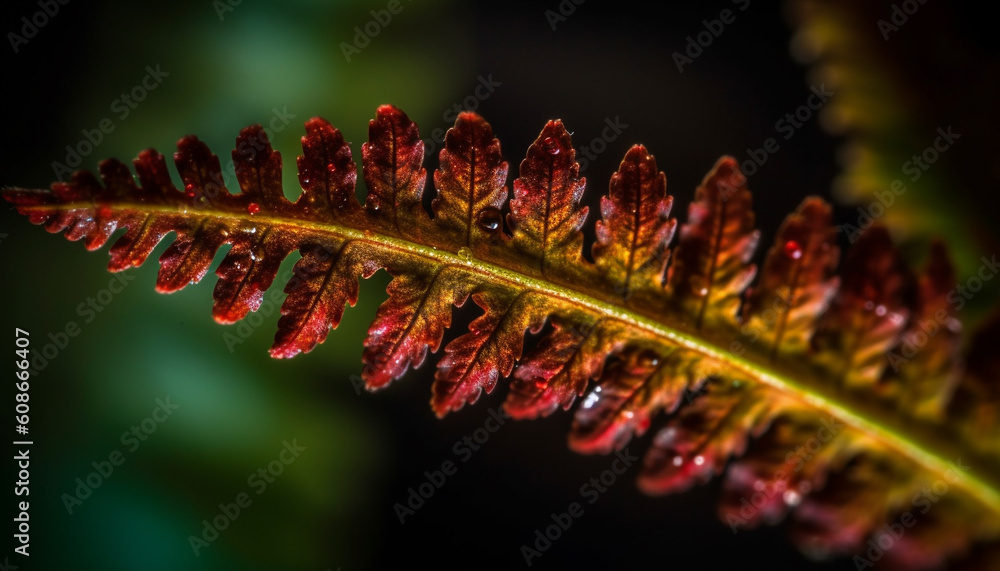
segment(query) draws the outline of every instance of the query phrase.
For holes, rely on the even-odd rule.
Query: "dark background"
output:
[[[243,2],[219,16],[211,0],[137,3],[70,1],[17,52],[5,44],[3,186],[45,187],[54,178],[52,165],[106,116],[116,127],[81,164],[91,170],[103,157],[131,158],[150,145],[169,155],[180,136],[197,133],[226,162],[234,137],[245,124],[270,121],[275,107],[296,116],[271,139],[284,158],[286,187],[295,189],[294,163],[304,120],[319,114],[343,130],[357,158],[378,104],[394,103],[416,120],[424,137],[450,124],[441,115],[473,93],[482,75],[502,84],[476,109],[493,124],[512,172],[547,119],[562,118],[579,146],[599,137],[608,117],[629,125],[587,169],[588,250],[598,198],[628,147],[640,141],[657,157],[682,222],[695,186],[722,153],[746,160],[748,151],[777,136],[781,148],[750,178],[762,240],[758,262],[781,220],[809,193],[840,200],[856,187],[886,188],[907,156],[932,143],[935,128],[953,124],[969,137],[908,195],[895,231],[916,264],[931,232],[961,243],[957,256],[966,275],[996,243],[996,183],[1000,174],[993,141],[996,49],[987,21],[959,4],[927,3],[886,43],[874,22],[889,15],[890,3],[844,4],[852,19],[827,21],[858,77],[836,90],[835,103],[784,141],[774,122],[806,102],[811,86],[846,77],[842,69],[800,64],[789,51],[797,14],[824,7],[824,3],[728,3],[638,3],[586,1],[553,30],[544,11],[559,10],[559,2],[410,2],[348,63],[341,50],[386,2]],[[4,206],[0,211],[3,326],[29,329],[37,349],[72,320],[82,329],[32,381],[32,557],[9,559],[23,569],[218,569],[521,568],[520,548],[579,496],[580,485],[609,467],[611,458],[578,456],[565,446],[571,414],[505,425],[466,463],[453,453],[454,443],[480,427],[503,398],[502,387],[473,406],[438,421],[427,405],[433,369],[429,363],[379,393],[356,392],[350,378],[360,373],[362,341],[389,279],[382,271],[363,285],[359,304],[313,353],[283,362],[266,357],[277,317],[273,310],[247,341],[230,349],[210,314],[213,278],[170,297],[154,294],[155,262],[128,272],[136,279],[88,324],[76,308],[109,284],[105,256],[46,233]],[[854,569],[848,558],[817,564],[799,554],[780,527],[736,533],[715,518],[718,482],[673,497],[647,497],[635,488],[636,467],[599,498],[533,566],[791,569]],[[70,516],[61,499],[120,443],[120,434],[149,415],[156,399],[168,396],[181,407]],[[249,490],[254,502],[196,559],[187,542],[224,503]],[[458,472],[401,526],[392,507],[446,460],[458,461]],[[247,476],[276,458],[284,440],[294,439],[308,449],[259,497],[248,488]],[[727,7],[736,19],[680,74],[671,56]],[[110,107],[157,63],[170,75],[122,120]],[[40,7],[34,2],[7,2],[2,31],[15,33]],[[862,147],[878,155],[882,166],[858,170],[851,153]],[[852,222],[858,214],[842,200],[837,221]],[[995,287],[972,304],[981,312],[997,297]],[[476,315],[468,307],[455,312],[459,328]],[[633,455],[643,451],[649,436],[629,445]]]

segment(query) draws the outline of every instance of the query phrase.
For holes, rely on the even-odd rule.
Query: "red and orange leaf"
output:
[[[690,316],[696,329],[719,322],[734,321],[741,302],[741,295],[755,275],[755,266],[748,264],[759,239],[759,231],[755,230],[751,195],[736,160],[731,157],[722,157],[696,191],[695,200],[689,205],[688,220],[681,228],[680,236],[668,277],[668,288],[672,299],[683,312]]]
[[[481,391],[491,393],[499,379],[510,374],[515,362],[522,354],[525,331],[537,332],[544,323],[545,308],[542,300],[537,299],[529,292],[500,292],[487,290],[472,294],[473,300],[485,313],[470,324],[469,332],[451,341],[445,348],[445,355],[440,361],[433,388],[432,406],[439,417],[477,401]]]
[[[677,407],[688,386],[688,382],[679,363],[684,358],[667,351],[636,347],[620,355],[608,365],[598,385],[593,388],[576,412],[569,442],[571,448],[582,453],[607,453],[622,448],[634,435],[641,436],[647,430],[654,415],[661,410],[670,414]]]
[[[918,283],[917,305],[909,325],[902,337],[900,345],[889,352],[886,356],[891,371],[885,383],[889,386],[884,391],[904,409],[911,411],[913,416],[939,420],[961,374],[958,364],[962,329],[957,317],[957,307],[948,299],[958,284],[955,270],[942,243],[931,243],[929,262]]]
[[[509,164],[502,159],[499,141],[494,136],[491,126],[477,114],[463,111],[458,117],[455,126],[446,132],[445,145],[440,154],[440,168],[433,174],[438,193],[432,204],[435,217],[434,224],[441,234],[436,240],[443,244],[459,244],[477,254],[490,247],[488,243],[504,238],[501,210],[509,194],[505,184]]]
[[[837,287],[837,280],[833,275],[840,254],[836,244],[836,231],[831,222],[832,208],[821,199],[812,196],[803,202],[795,213],[789,215],[779,230],[774,244],[768,253],[758,285],[749,290],[743,316],[744,325],[742,330],[750,342],[756,342],[766,347],[772,361],[780,354],[801,354],[808,351],[817,315],[825,311]]]
[[[587,321],[577,325],[558,317],[553,319],[553,330],[541,340],[533,352],[524,358],[515,371],[505,405],[506,411],[514,418],[523,419],[549,415],[560,408],[568,409],[578,396],[582,396],[588,382],[600,376],[607,356],[620,350],[622,331],[605,323]]]
[[[525,258],[537,260],[536,265],[541,275],[548,277],[553,266],[563,272],[579,269],[582,259],[583,236],[581,229],[588,211],[586,207],[579,207],[585,183],[578,173],[579,169],[570,137],[561,121],[549,121],[533,144],[528,149],[527,156],[520,165],[519,176],[513,183],[514,198],[510,202],[510,213],[507,219],[512,232],[512,245]]]
[[[298,158],[299,180],[304,192],[296,204],[307,208],[309,213],[325,218],[340,217],[358,212],[360,208],[355,193],[357,173],[350,149],[339,130],[320,117],[315,117],[306,122],[306,135],[302,137],[303,155]],[[269,191],[270,202],[281,203],[280,176],[273,181],[274,174],[280,175],[280,161],[276,168],[271,169],[272,178],[269,182],[271,186],[277,185]],[[270,150],[265,133],[261,130],[249,138],[243,149],[265,147]],[[248,188],[240,177],[241,187],[246,195]],[[241,148],[239,142],[232,158],[237,161],[237,153]],[[242,170],[237,162],[237,177]],[[248,169],[251,177],[257,170]],[[249,152],[251,158],[260,152]]]
[[[789,409],[777,418],[765,434],[752,445],[746,456],[733,462],[727,472],[723,497],[720,507],[720,518],[736,531],[741,528],[752,528],[764,523],[773,524],[782,520],[788,512],[794,509],[813,491],[824,487],[828,474],[840,471],[862,447],[857,445],[855,436],[844,432],[849,428],[832,416],[818,418],[801,409]]]
[[[676,226],[676,220],[668,218],[672,204],[672,198],[666,194],[666,175],[658,170],[655,159],[642,145],[636,145],[629,149],[618,170],[611,178],[609,194],[601,199],[601,218],[596,225],[597,240],[593,247],[593,257],[604,278],[614,289],[615,294],[628,302],[634,303],[639,300],[630,300],[634,294],[641,293],[644,299],[657,297],[662,287],[663,275],[669,256],[667,245],[672,237]]]
[[[903,289],[908,278],[885,227],[874,226],[860,236],[848,255],[843,272],[842,285],[830,308],[821,318],[814,340],[819,360],[829,367],[838,383],[848,388],[871,387],[880,379],[887,365],[886,353],[897,343],[905,325],[909,313],[903,302]]]
[[[371,274],[363,269],[363,259],[353,251],[351,241],[334,250],[320,244],[307,245],[299,249],[303,257],[295,264],[293,277],[285,287],[286,298],[282,306],[277,332],[270,353],[273,357],[290,358],[301,352],[309,352],[319,343],[324,341],[330,329],[338,326],[346,304],[355,305],[358,294],[358,274],[367,277]]]
[[[707,383],[705,392],[694,399],[692,403],[682,408],[666,427],[658,432],[646,456],[639,482],[640,487],[649,494],[661,494],[682,491],[697,483],[703,483],[721,472],[730,458],[744,454],[749,439],[760,435],[780,409],[780,397],[776,398],[762,387],[737,380],[712,380]]]
[[[424,142],[420,139],[417,125],[404,113],[390,104],[378,107],[376,118],[369,122],[369,141],[362,146],[364,178],[368,191],[365,208],[378,217],[389,220],[389,226],[396,235],[403,235],[413,231],[418,225],[426,223],[429,219],[421,204],[427,171],[422,167],[424,156]]]
[[[395,270],[396,275],[387,288],[389,297],[380,307],[365,339],[363,378],[368,389],[382,388],[392,381],[401,377],[411,366],[418,367],[423,363],[428,351],[437,352],[446,329],[451,325],[452,305],[463,306],[475,283],[461,271],[453,267],[431,268],[429,272],[413,272],[411,267]]]
[[[814,556],[858,554],[911,506],[926,487],[948,483],[948,492],[884,560],[910,569],[950,563],[975,544],[1000,539],[1000,314],[975,338],[964,369],[952,286],[956,277],[941,246],[933,245],[929,267],[918,285],[883,228],[870,228],[850,250],[838,284],[830,207],[818,198],[809,198],[782,224],[755,289],[744,292],[756,270],[750,262],[758,238],[745,179],[732,158],[723,157],[699,187],[671,260],[669,244],[675,228],[665,178],[644,146],[630,148],[603,199],[592,264],[582,254],[583,186],[569,135],[559,121],[548,122],[521,164],[508,219],[512,236],[503,231],[507,168],[490,125],[475,113],[463,113],[447,135],[435,179],[434,219],[423,210],[423,147],[415,124],[397,109],[383,105],[369,126],[370,140],[362,148],[368,193],[363,209],[355,197],[356,165],[341,133],[321,118],[309,120],[298,165],[302,194],[294,203],[284,199],[279,157],[258,125],[242,131],[233,155],[241,191],[234,195],[224,184],[218,158],[193,136],[180,140],[174,159],[185,188],[174,189],[163,156],[147,149],[134,161],[138,185],[122,162],[104,161],[98,179],[82,171],[47,191],[5,188],[2,195],[32,222],[96,249],[124,229],[110,251],[113,272],[140,265],[166,235],[176,234],[160,259],[157,290],[174,292],[204,277],[219,247],[231,245],[217,272],[214,316],[232,323],[258,307],[284,258],[296,250],[302,254],[287,285],[272,356],[290,357],[319,345],[359,294],[359,281],[384,268],[394,277],[365,341],[363,376],[370,390],[384,386],[440,348],[454,308],[471,298],[484,313],[448,343],[434,380],[432,406],[439,416],[470,403],[515,371],[506,409],[517,418],[543,416],[570,405],[596,381],[576,413],[570,445],[581,452],[609,452],[647,431],[656,414],[670,415],[646,457],[639,485],[651,494],[681,490],[720,474],[731,460],[720,515],[734,529],[791,516],[793,532],[805,552]],[[538,333],[549,319],[552,325],[520,363],[526,332]],[[920,346],[889,372],[892,354]],[[733,340],[748,339],[760,349],[740,352]]]
[[[259,308],[265,291],[269,288],[277,274],[281,261],[298,246],[297,237],[270,227],[249,221],[229,230],[227,239],[232,248],[215,272],[219,277],[214,294],[213,316],[219,323],[234,323]],[[244,129],[237,138],[236,149],[232,152],[236,175],[242,190],[241,194],[227,197],[231,202],[244,206],[249,214],[266,216],[288,210],[291,205],[284,196],[281,184],[281,155],[273,150],[263,129],[258,125]],[[337,204],[331,196],[329,205]],[[310,125],[321,120],[312,119]]]

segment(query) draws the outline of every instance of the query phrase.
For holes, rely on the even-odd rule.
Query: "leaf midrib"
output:
[[[464,258],[453,252],[365,229],[359,229],[334,222],[321,222],[269,216],[263,213],[251,216],[238,212],[221,212],[188,210],[189,216],[206,216],[228,221],[240,220],[260,225],[283,226],[298,232],[305,230],[353,241],[367,242],[380,249],[397,251],[410,256],[419,256],[446,266],[459,266],[472,273],[478,273],[495,281],[502,280],[521,288],[531,289],[543,295],[562,300],[668,340],[711,359],[723,362],[811,407],[825,411],[863,434],[880,442],[942,478],[952,471],[949,460],[971,465],[970,470],[951,484],[963,489],[1000,517],[1000,475],[987,473],[979,465],[980,457],[946,439],[931,442],[927,434],[913,434],[914,425],[901,417],[886,416],[830,386],[814,382],[805,384],[783,374],[776,365],[750,360],[727,351],[711,341],[660,322],[654,318],[617,305],[612,298],[601,299],[599,295],[524,274],[505,266],[471,257]],[[155,205],[117,202],[111,208],[143,212],[149,214],[178,215],[178,204]],[[54,210],[94,209],[93,202],[20,206],[21,212],[35,210],[48,213]]]

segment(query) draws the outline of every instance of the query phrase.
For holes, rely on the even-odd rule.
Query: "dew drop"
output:
[[[797,260],[801,258],[803,254],[802,248],[798,242],[794,240],[788,240],[784,245],[784,253],[793,260]]]
[[[499,209],[492,207],[487,207],[480,212],[477,217],[477,223],[480,228],[489,232],[494,232],[501,228],[502,220],[502,215]]]
[[[786,505],[793,507],[798,505],[801,501],[801,497],[798,493],[793,490],[786,490],[783,495],[783,499]]]
[[[599,393],[602,391],[602,387],[600,386],[596,386],[594,389],[594,393]]]
[[[308,176],[302,176],[301,180],[300,181],[303,187],[310,186],[312,181],[310,177]]]
[[[875,308],[875,312],[877,316],[882,316],[886,315],[887,311],[887,310],[886,306],[880,304]]]
[[[333,163],[328,163],[327,167],[327,171],[332,174],[333,173],[335,173],[337,169],[335,164]]]
[[[467,247],[463,247],[458,250],[457,254],[459,258],[466,261],[471,260],[474,256],[471,250]]]
[[[634,416],[634,412],[632,411],[625,411],[624,415],[626,419],[632,419]]]
[[[704,464],[705,460],[703,456],[701,455],[697,455],[693,460],[696,466],[701,466]]]
[[[583,408],[588,409],[592,408],[597,402],[599,398],[595,391],[591,393],[590,392],[582,405]]]
[[[543,143],[548,153],[552,155],[558,155],[561,151],[558,143],[552,136],[548,136],[544,138]]]
[[[547,381],[541,377],[537,377],[533,382],[535,389],[539,391],[543,391],[547,386]]]
[[[671,446],[676,436],[676,429],[672,427],[659,431],[654,441],[655,446],[662,448]]]
[[[260,207],[257,203],[253,202],[252,202],[247,206],[247,210],[249,214],[254,215],[260,212]]]
[[[653,351],[648,350],[643,352],[638,358],[639,362],[642,366],[647,368],[652,367],[656,367],[659,363],[659,355]]]
[[[195,195],[195,187],[194,185],[189,183],[185,187],[185,194],[190,197],[196,196]]]
[[[701,276],[693,276],[690,280],[690,285],[692,292],[696,295],[700,297],[704,297],[708,294],[707,281]]]
[[[377,196],[372,195],[368,197],[367,202],[367,206],[370,211],[374,212],[378,212],[381,208],[381,202]]]
[[[680,467],[683,463],[683,458],[679,455],[678,455],[673,458],[672,462],[675,467]]]
[[[955,333],[961,332],[962,328],[961,322],[954,318],[949,318],[946,325],[949,330]]]

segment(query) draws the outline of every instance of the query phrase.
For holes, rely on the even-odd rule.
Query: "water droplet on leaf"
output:
[[[247,210],[249,214],[254,215],[260,212],[260,207],[257,203],[253,202],[252,202],[247,206]]]
[[[784,245],[784,253],[789,257],[794,260],[798,260],[802,257],[803,253],[802,249],[798,242],[794,240],[788,240]]]
[[[783,499],[786,505],[793,507],[798,505],[801,500],[801,496],[796,492],[792,490],[786,490],[783,495]]]
[[[477,224],[482,229],[490,232],[494,232],[501,228],[502,220],[502,215],[499,209],[492,207],[487,207],[480,212],[477,217]]]
[[[548,153],[552,155],[558,155],[561,150],[557,141],[551,136],[544,137],[543,143]]]
[[[706,296],[708,293],[707,283],[704,277],[696,275],[697,276],[692,276],[689,283],[692,291],[696,296],[702,297]]]

